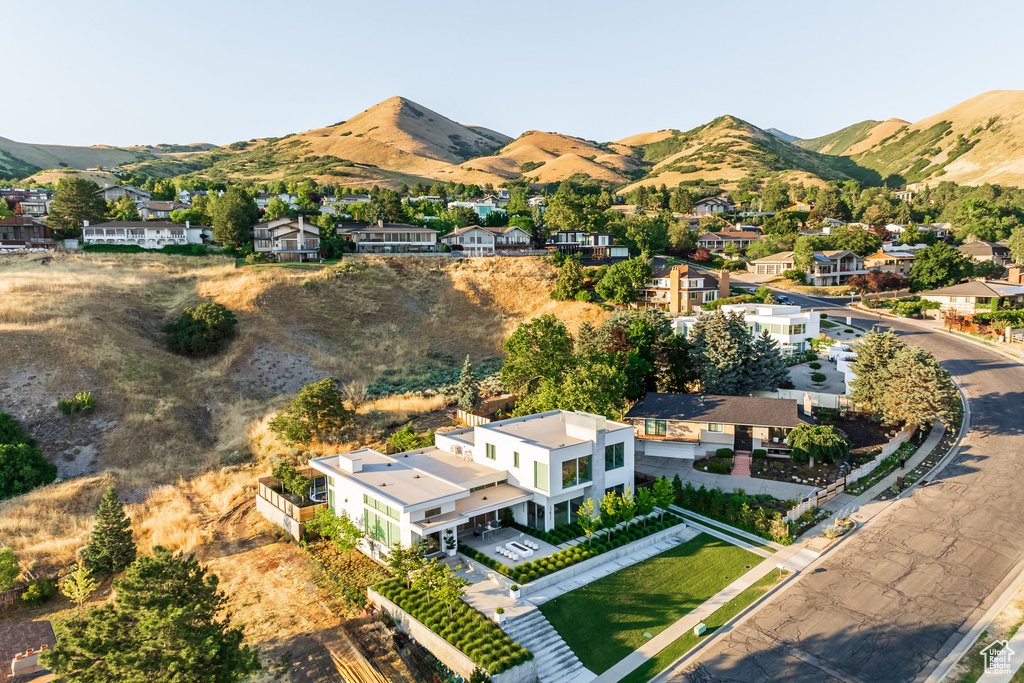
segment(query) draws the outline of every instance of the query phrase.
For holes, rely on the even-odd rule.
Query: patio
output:
[[[559,548],[511,527],[497,529],[489,533],[486,541],[480,536],[475,536],[472,531],[463,532],[459,537],[459,544],[468,546],[509,567],[542,558],[557,552]],[[529,557],[520,556],[515,561],[495,551],[498,546],[503,548],[510,542],[522,543],[525,539],[538,546]]]

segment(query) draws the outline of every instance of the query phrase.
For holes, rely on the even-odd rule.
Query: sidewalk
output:
[[[904,469],[897,469],[882,479],[862,494],[855,497],[845,493],[837,496],[823,505],[823,509],[835,513],[832,517],[820,523],[803,534],[802,538],[807,539],[822,533],[835,517],[848,517],[854,519],[860,524],[875,516],[892,501],[875,501],[874,498],[894,484],[900,475],[908,473],[927,458],[938,445],[945,432],[945,424],[936,423],[924,442],[907,462]]]
[[[816,553],[804,554],[802,546],[795,545],[787,547],[761,562],[745,574],[660,633],[596,678],[593,683],[615,683],[661,652],[679,638],[692,631],[695,626],[763,577],[778,569],[778,565],[785,564],[787,570],[795,572],[800,570],[815,557]]]

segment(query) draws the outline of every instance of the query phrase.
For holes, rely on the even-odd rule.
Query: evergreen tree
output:
[[[778,344],[767,331],[763,331],[753,343],[753,362],[750,366],[751,383],[753,389],[771,391],[777,389],[785,382],[790,381],[790,373],[789,368],[779,349]]]
[[[115,581],[114,602],[56,623],[57,646],[41,654],[41,664],[54,672],[58,680],[103,683],[118,681],[134,683],[169,683],[187,680],[191,683],[236,683],[261,670],[257,651],[242,644],[242,628],[231,627],[225,612],[227,597],[219,590],[217,576],[208,574],[193,556],[173,555],[170,550],[157,546],[152,557],[143,556],[130,566],[124,579]]]
[[[743,315],[738,313],[725,313],[720,310],[711,314],[700,316],[692,327],[688,338],[691,345],[691,353],[696,373],[706,394],[742,395],[750,392],[751,384],[748,367],[753,358],[751,334],[745,324]]]
[[[681,187],[674,189],[669,201],[669,208],[675,213],[688,214],[692,212],[693,208],[693,198],[689,191],[690,190]]]
[[[892,378],[886,390],[880,397],[881,412],[887,421],[902,423],[909,426],[919,427],[939,421],[948,422],[959,405],[959,395],[946,370],[941,367],[933,355],[915,346],[900,348],[890,362]]]
[[[257,209],[255,203],[241,186],[230,186],[223,195],[211,202],[210,212],[212,219],[213,240],[226,246],[233,247],[248,244],[251,240],[251,226],[257,221]]]
[[[860,407],[873,413],[882,413],[886,394],[891,388],[893,376],[893,361],[896,355],[907,346],[892,332],[882,332],[870,331],[854,346],[857,356],[852,365],[855,376],[850,385],[850,399]]]
[[[109,206],[109,216],[110,220],[119,221],[137,221],[142,220],[138,212],[136,203],[130,196],[124,195]]]
[[[560,268],[556,279],[555,286],[550,295],[552,299],[564,301],[574,299],[579,291],[583,291],[585,278],[584,272],[578,257],[573,256],[566,259]]]
[[[465,411],[471,410],[477,403],[479,396],[479,383],[473,370],[469,355],[467,355],[465,359],[458,384],[456,388],[456,394],[458,407]]]
[[[55,236],[60,239],[78,237],[81,233],[81,228],[86,220],[95,223],[104,221],[107,208],[106,202],[99,193],[100,187],[95,183],[84,179],[72,177],[64,177],[58,182],[57,189],[47,217],[47,225],[54,230]]]
[[[109,486],[102,497],[94,526],[90,536],[89,544],[83,549],[82,555],[84,564],[95,576],[108,576],[118,574],[126,569],[136,558],[137,551],[133,536],[130,519],[126,515],[117,490],[114,486]]]

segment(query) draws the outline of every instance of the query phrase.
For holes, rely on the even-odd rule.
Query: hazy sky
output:
[[[1024,3],[1016,2],[657,2],[570,2],[563,0],[500,2],[362,0],[358,2],[172,1],[0,0],[0,19],[4,27],[5,96],[0,99],[0,136],[24,142],[119,145],[232,141],[297,132],[342,121],[392,95],[402,95],[462,123],[483,125],[513,136],[531,128],[605,141],[662,128],[688,129],[726,113],[802,137],[814,137],[868,118],[919,120],[989,89],[1022,89]]]

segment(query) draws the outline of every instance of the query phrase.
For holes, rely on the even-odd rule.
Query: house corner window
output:
[[[617,469],[624,466],[624,443],[610,444],[605,446],[605,467],[606,471]]]
[[[485,444],[485,456],[487,459],[496,460],[496,449],[495,445],[491,444]]]
[[[546,492],[549,490],[548,477],[548,464],[536,461],[534,463],[534,488]]]

